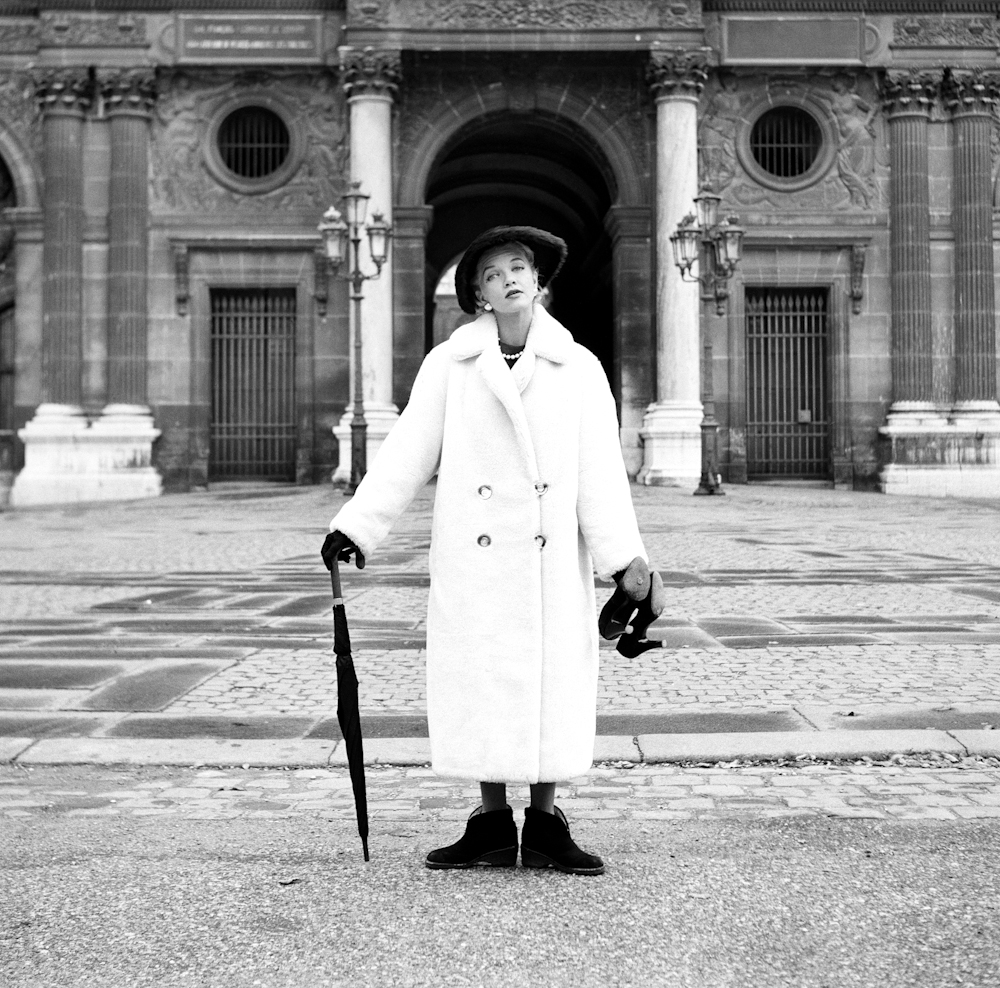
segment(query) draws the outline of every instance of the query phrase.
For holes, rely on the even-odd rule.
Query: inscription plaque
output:
[[[178,15],[178,62],[277,63],[314,63],[322,61],[322,18],[318,16],[298,15]]]

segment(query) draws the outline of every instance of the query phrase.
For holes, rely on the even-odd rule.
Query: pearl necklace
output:
[[[524,347],[522,349],[514,353],[509,354],[505,353],[502,353],[503,358],[508,361],[512,362],[518,359],[524,352]]]

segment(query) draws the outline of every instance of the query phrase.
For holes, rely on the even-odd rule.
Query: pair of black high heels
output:
[[[598,621],[599,634],[607,640],[619,639],[615,649],[626,658],[634,658],[648,650],[662,645],[662,641],[646,639],[646,631],[663,610],[665,595],[661,577],[657,571],[650,572],[643,557],[635,557],[628,567],[614,575],[616,589],[601,611]]]
[[[431,851],[426,858],[427,867],[433,869],[465,869],[475,867],[515,867],[518,854],[518,835],[511,806],[485,813],[479,806],[469,818],[464,836],[454,844]],[[605,871],[602,858],[581,850],[572,839],[565,815],[557,806],[553,814],[529,806],[525,810],[525,818],[520,847],[522,865],[527,868],[546,869],[551,868],[568,874],[599,875]]]

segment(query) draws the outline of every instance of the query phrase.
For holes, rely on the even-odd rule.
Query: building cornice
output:
[[[346,0],[283,0],[193,0],[45,0],[41,2],[25,2],[21,0],[0,0],[0,17],[20,17],[37,16],[42,12],[64,11],[77,13],[118,12],[134,14],[202,11],[215,13],[230,12],[243,12],[248,10],[298,14],[309,13],[344,12]]]
[[[996,15],[997,0],[702,0],[702,9],[706,13],[791,13],[808,15],[814,13],[858,13],[874,15],[893,14],[903,15],[926,14],[979,14]]]

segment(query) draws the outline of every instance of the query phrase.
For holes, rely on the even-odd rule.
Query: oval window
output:
[[[764,172],[777,178],[792,179],[805,175],[816,163],[823,145],[823,135],[820,125],[811,114],[797,106],[783,106],[770,109],[759,117],[751,131],[749,140],[751,152],[755,161]]]
[[[288,127],[280,116],[272,110],[258,106],[245,106],[229,114],[219,127],[217,141],[219,154],[223,164],[235,175],[248,180],[262,179],[278,171],[289,156],[291,143]]]

